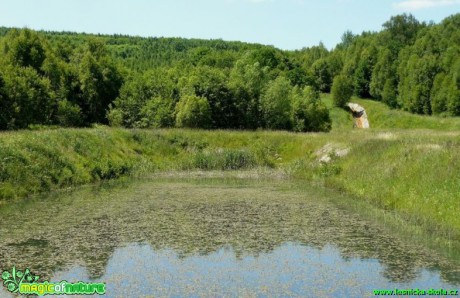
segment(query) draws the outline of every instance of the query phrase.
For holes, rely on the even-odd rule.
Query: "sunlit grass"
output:
[[[349,101],[356,103],[364,107],[369,118],[371,128],[378,129],[426,129],[448,131],[455,131],[460,130],[460,118],[431,116],[411,114],[411,113],[395,109],[391,109],[383,103],[374,100],[362,99],[354,97]],[[331,117],[333,120],[332,130],[337,131],[349,130],[353,127],[352,116],[340,108],[333,107],[332,98],[330,94],[323,94],[322,99],[326,105],[330,108]]]

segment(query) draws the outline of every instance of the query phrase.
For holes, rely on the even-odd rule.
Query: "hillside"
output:
[[[365,108],[368,115],[372,130],[401,130],[412,129],[448,131],[460,131],[460,118],[454,117],[446,117],[418,115],[396,109],[392,109],[383,103],[373,100],[354,97],[349,101],[357,103]],[[333,131],[344,131],[349,130],[353,125],[351,114],[344,110],[333,106],[331,95],[327,94],[323,94],[322,99],[330,110]]]
[[[36,31],[56,46],[71,46],[75,48],[82,46],[90,40],[95,38],[103,41],[112,56],[128,68],[135,71],[143,71],[157,67],[166,66],[171,66],[179,62],[184,61],[198,62],[203,56],[209,56],[209,60],[214,59],[219,60],[223,63],[232,64],[236,58],[240,57],[242,53],[253,50],[274,47],[258,44],[254,44],[236,41],[226,41],[219,39],[214,40],[159,37],[144,37],[124,35],[109,35],[68,32],[42,31]],[[15,28],[0,27],[0,37],[4,37],[10,32],[19,29]]]
[[[147,38],[118,35],[95,35],[66,32],[39,32],[27,29],[0,28],[0,130],[22,129],[38,125],[54,125],[70,127],[88,127],[95,123],[131,128],[157,128],[176,127],[218,129],[267,129],[307,132],[330,131],[331,125],[329,112],[319,97],[319,93],[328,93],[341,86],[359,98],[369,98],[393,108],[391,127],[402,128],[428,124],[427,128],[449,125],[450,120],[425,120],[415,117],[406,119],[396,109],[417,114],[445,117],[460,116],[460,14],[450,16],[438,24],[420,22],[411,15],[403,14],[390,18],[379,32],[364,32],[358,36],[346,30],[341,42],[332,51],[321,45],[294,51],[284,51],[274,47],[233,41],[172,38]]]

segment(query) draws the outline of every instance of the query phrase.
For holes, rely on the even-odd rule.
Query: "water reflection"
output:
[[[411,245],[385,233],[382,229],[330,204],[318,198],[326,194],[314,188],[308,191],[286,186],[286,182],[269,182],[225,181],[207,180],[199,182],[155,181],[129,183],[106,188],[88,189],[7,207],[0,211],[0,269],[8,269],[14,265],[21,268],[29,267],[36,274],[57,280],[69,274],[76,280],[89,279],[107,281],[110,287],[123,283],[136,284],[140,295],[148,293],[148,284],[154,285],[158,295],[168,295],[172,289],[182,289],[176,295],[195,293],[193,289],[206,295],[230,292],[236,295],[249,293],[279,290],[296,295],[315,285],[315,289],[331,294],[335,291],[366,291],[377,286],[393,288],[397,285],[412,285],[436,287],[460,284],[459,264],[446,260],[421,247]],[[236,285],[243,293],[232,292]],[[144,273],[151,277],[136,278]],[[290,269],[283,273],[283,265]]]
[[[173,250],[154,250],[148,245],[133,244],[116,249],[108,264],[105,275],[97,280],[108,284],[108,295],[112,297],[142,297],[150,295],[154,297],[187,297],[192,295],[198,297],[246,297],[257,292],[259,296],[284,297],[289,296],[308,297],[358,297],[371,296],[373,288],[424,288],[428,285],[438,285],[449,286],[439,280],[439,275],[422,269],[418,278],[408,283],[393,283],[380,277],[382,267],[376,259],[364,260],[356,258],[343,259],[337,248],[327,245],[321,249],[317,249],[293,243],[285,243],[269,253],[261,253],[256,257],[248,255],[237,259],[232,248],[223,248],[206,255],[193,255],[183,258],[179,257]],[[72,268],[71,270],[55,273],[53,280],[77,280],[83,277],[88,278],[82,268]]]

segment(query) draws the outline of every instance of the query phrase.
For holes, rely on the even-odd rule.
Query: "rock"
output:
[[[333,157],[338,157],[338,158],[346,156],[350,152],[350,148],[347,148],[337,144],[333,144],[329,143],[317,151],[315,153],[318,158],[319,163],[328,163],[332,161]]]
[[[353,115],[354,123],[354,127],[361,128],[368,128],[370,127],[365,109],[361,106],[355,103],[348,103],[347,105],[351,111]]]

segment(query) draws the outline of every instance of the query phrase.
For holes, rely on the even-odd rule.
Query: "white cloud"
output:
[[[392,3],[394,8],[399,10],[410,11],[429,8],[445,6],[458,5],[460,4],[460,0],[407,0],[396,3]]]

